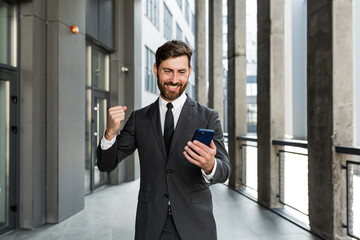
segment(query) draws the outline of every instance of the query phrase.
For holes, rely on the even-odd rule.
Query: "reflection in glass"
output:
[[[4,2],[0,0],[0,63],[8,65],[16,66],[16,44],[12,44],[17,42],[16,16],[16,11],[15,7]]]
[[[94,133],[93,131],[94,137],[93,135],[94,141],[93,140],[94,148],[94,167],[95,165],[94,172],[94,184],[97,185],[104,181],[106,181],[106,173],[102,172],[99,171],[97,166],[96,159],[96,150],[102,136],[106,129],[107,119],[107,101],[108,100],[96,97],[94,99],[93,112],[94,110]]]
[[[9,185],[8,187],[9,175],[9,82],[5,81],[0,81],[0,228],[8,224],[8,193]]]
[[[91,74],[92,80],[92,87],[108,91],[109,89],[109,56],[104,53],[93,46],[91,49],[92,75]]]

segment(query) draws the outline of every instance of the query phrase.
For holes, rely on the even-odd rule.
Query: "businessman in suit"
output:
[[[156,53],[156,62],[154,66],[154,73],[157,78],[160,95],[156,101],[144,108],[134,111],[119,134],[120,124],[125,118],[126,106],[117,106],[109,109],[108,125],[105,133],[98,147],[97,156],[98,166],[101,171],[112,171],[118,163],[138,149],[141,174],[136,219],[135,239],[143,240],[170,239],[196,240],[203,239],[217,239],[215,222],[213,214],[212,197],[209,187],[210,184],[227,181],[230,173],[230,164],[227,152],[224,145],[222,129],[219,117],[217,112],[197,103],[184,93],[192,68],[190,64],[192,53],[191,49],[185,42],[172,40],[159,47]],[[215,129],[215,134],[210,146],[205,145],[198,141],[191,141],[194,131],[198,128]]]

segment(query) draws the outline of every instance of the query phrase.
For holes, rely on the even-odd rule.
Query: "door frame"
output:
[[[9,81],[10,85],[10,116],[9,133],[10,131],[9,140],[9,185],[8,206],[8,224],[5,226],[0,228],[0,236],[7,232],[17,228],[18,224],[19,208],[18,209],[19,197],[19,132],[19,101],[18,78],[17,69],[8,65],[0,64],[0,81]]]

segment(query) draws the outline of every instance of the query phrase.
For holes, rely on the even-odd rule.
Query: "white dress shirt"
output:
[[[174,119],[174,127],[176,130],[176,126],[182,109],[187,97],[185,93],[184,93],[179,97],[171,102],[173,106],[172,111]],[[166,112],[167,110],[167,106],[166,106],[168,102],[159,96],[159,102],[160,118],[162,133],[163,136],[164,132],[164,125]],[[104,137],[102,137],[100,145],[102,150],[106,150],[108,149],[115,143],[116,137],[115,137],[109,141]],[[213,170],[208,176],[202,168],[201,170],[204,178],[207,183],[210,183],[215,173],[216,168],[217,164],[217,162],[215,159],[215,164]]]

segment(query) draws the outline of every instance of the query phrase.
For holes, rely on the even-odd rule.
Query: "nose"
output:
[[[177,75],[176,71],[174,74],[173,72],[173,76],[171,80],[171,83],[175,84],[179,82],[180,81],[179,78],[180,77],[178,73]]]

